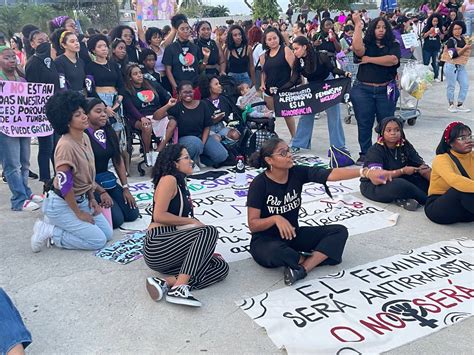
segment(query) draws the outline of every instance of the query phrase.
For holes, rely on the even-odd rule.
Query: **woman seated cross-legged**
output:
[[[49,191],[43,206],[43,212],[46,216],[45,221],[37,221],[34,226],[34,233],[31,239],[31,245],[33,252],[38,252],[52,240],[57,247],[68,249],[96,250],[104,247],[107,241],[111,239],[113,232],[112,228],[102,213],[101,208],[95,198],[94,193],[101,195],[105,194],[105,189],[95,183],[95,160],[89,137],[84,131],[89,125],[89,120],[85,112],[86,108],[86,99],[79,93],[72,91],[57,92],[48,101],[45,107],[47,117],[57,134],[61,136],[56,147],[54,157],[56,173],[53,184],[54,188]]]
[[[429,197],[425,207],[426,216],[433,222],[441,224],[451,224],[459,222],[474,222],[474,153],[473,148],[474,142],[471,129],[466,125],[461,122],[452,122],[446,128],[439,144],[436,150],[436,156],[433,162],[433,169],[428,193]]]
[[[147,165],[152,167],[158,154],[173,137],[176,127],[176,120],[169,120],[166,116],[167,109],[173,106],[176,101],[170,94],[157,83],[153,84],[144,78],[141,70],[138,65],[132,64],[126,68],[125,83],[125,107],[126,115],[132,127],[141,131],[141,135],[143,142],[143,147]],[[152,149],[152,133],[161,138],[161,141],[156,148],[156,153]]]
[[[172,303],[198,307],[202,304],[191,294],[190,289],[201,289],[223,280],[227,276],[229,269],[228,265],[220,256],[214,255],[218,234],[217,229],[213,226],[205,225],[194,217],[191,196],[186,184],[186,176],[192,174],[193,162],[186,148],[182,145],[169,145],[159,155],[153,169],[152,177],[155,188],[153,203],[152,221],[147,232],[144,245],[144,260],[151,269],[169,276],[165,278],[149,277],[146,284],[149,293],[153,300],[158,301],[165,295],[166,301]]]
[[[269,268],[284,267],[284,281],[286,285],[291,285],[305,277],[310,270],[319,265],[335,265],[340,263],[348,234],[346,227],[338,224],[312,227],[299,227],[298,219],[299,212],[302,202],[301,194],[304,183],[315,182],[325,185],[327,190],[326,182],[350,179],[360,176],[367,177],[368,169],[326,169],[319,167],[295,166],[292,157],[291,150],[283,140],[276,138],[271,138],[265,142],[260,150],[252,155],[250,163],[255,168],[267,168],[251,182],[247,199],[248,213],[248,223],[252,236],[250,247],[250,252],[256,262],[262,266]],[[371,174],[368,178],[375,184],[382,184],[391,178],[387,171],[382,170],[377,174]]]
[[[377,142],[369,148],[366,155],[364,164],[369,170],[369,175],[377,173],[373,170],[382,169],[388,170],[391,175],[392,181],[383,185],[374,185],[368,178],[362,178],[360,187],[362,195],[374,201],[385,203],[389,203],[394,202],[399,206],[411,211],[415,211],[420,205],[425,205],[426,202],[431,170],[430,167],[426,165],[413,146],[405,137],[402,123],[398,118],[392,117],[387,117],[380,122],[379,129],[379,136]]]
[[[178,86],[179,103],[168,109],[168,114],[170,119],[172,118],[176,120],[178,128],[178,142],[185,146],[194,162],[200,161],[207,166],[211,166],[218,165],[227,159],[228,153],[225,147],[217,139],[209,139],[210,133],[210,127],[214,124],[213,115],[208,105],[204,102],[193,98],[193,90],[192,83],[187,81],[181,81]],[[196,164],[194,171],[198,171],[199,167]]]
[[[96,174],[95,182],[106,190],[101,194],[95,193],[96,199],[102,207],[111,209],[112,222],[114,229],[119,227],[125,222],[135,221],[139,217],[139,212],[134,199],[129,190],[124,162],[120,152],[118,139],[111,126],[108,122],[108,118],[105,104],[100,100],[96,98],[88,99],[86,111],[89,119],[89,126],[85,132],[89,137],[94,155]],[[121,183],[117,183],[117,178],[114,173],[108,170],[108,164],[111,159]]]

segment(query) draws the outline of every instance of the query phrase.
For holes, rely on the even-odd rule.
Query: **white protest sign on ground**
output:
[[[48,136],[53,133],[53,129],[45,114],[44,106],[54,92],[54,84],[45,84],[9,81],[0,81],[0,133],[13,137],[39,137]]]
[[[412,32],[404,34],[401,34],[401,35],[404,46],[406,48],[418,47],[420,44],[419,42],[416,34]]]
[[[465,238],[437,243],[309,281],[304,280],[293,286],[284,288],[240,301],[239,305],[245,313],[266,330],[273,343],[280,349],[285,348],[290,354],[301,353],[334,354],[350,354],[378,353],[390,350],[435,332],[471,316],[474,312],[474,241]]]

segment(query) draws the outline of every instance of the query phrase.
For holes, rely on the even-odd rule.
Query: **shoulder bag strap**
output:
[[[457,157],[452,154],[451,151],[448,151],[448,154],[453,161],[456,165],[462,176],[466,177],[467,178],[472,180],[472,179],[468,174]]]

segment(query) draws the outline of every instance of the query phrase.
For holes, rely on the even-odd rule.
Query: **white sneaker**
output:
[[[152,167],[153,165],[153,158],[152,154],[153,154],[152,152],[148,152],[147,154],[146,152],[146,164],[148,167]]]
[[[436,78],[433,80],[437,83],[440,83],[442,81],[438,78]]]
[[[37,220],[34,225],[33,234],[31,238],[31,248],[34,253],[40,252],[44,246],[50,247],[51,243],[51,239],[53,232],[54,226],[46,223],[40,220]]]
[[[454,104],[453,104],[449,106],[448,111],[454,113],[458,112],[458,110]]]
[[[30,197],[30,200],[36,203],[40,203],[44,201],[45,196],[43,195],[32,194]]]
[[[463,105],[457,106],[457,111],[460,112],[467,113],[471,111],[472,110],[466,107],[462,104]]]
[[[151,152],[149,153],[151,153],[152,165],[153,166],[154,166],[159,154],[159,152],[153,151]]]
[[[26,199],[22,207],[22,211],[34,211],[39,209],[40,207],[38,204],[29,199],[27,201]]]
[[[201,171],[200,167],[196,164],[194,164],[193,169],[193,173],[199,173]]]

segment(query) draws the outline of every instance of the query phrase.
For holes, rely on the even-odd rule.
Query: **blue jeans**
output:
[[[221,163],[225,161],[228,157],[228,153],[224,146],[219,142],[215,139],[209,136],[205,144],[203,144],[201,138],[194,136],[184,136],[179,138],[178,143],[184,145],[188,151],[191,158],[194,162],[198,161],[199,157],[202,163],[208,166],[216,165]]]
[[[337,104],[329,108],[325,111],[327,115],[327,123],[329,134],[329,138],[330,144],[338,148],[345,148],[345,139],[344,132],[340,116],[340,104]],[[311,141],[313,132],[314,118],[314,114],[300,116],[296,133],[292,141],[292,147],[311,149]]]
[[[445,63],[444,68],[444,72],[446,77],[447,85],[447,97],[450,104],[455,102],[455,92],[456,82],[458,82],[460,87],[457,102],[460,103],[464,103],[467,96],[468,91],[469,87],[469,81],[468,74],[464,65],[456,65],[449,63]]]
[[[358,139],[360,147],[360,154],[364,156],[372,144],[372,134],[375,118],[379,124],[383,118],[393,116],[395,111],[396,105],[399,95],[398,89],[395,89],[396,91],[394,100],[389,99],[387,95],[387,86],[376,87],[365,84],[361,82],[356,82],[351,91],[351,100],[353,104],[354,112],[358,127]]]
[[[11,209],[17,211],[21,211],[25,200],[29,199],[32,193],[32,192],[28,185],[29,170],[30,164],[30,150],[31,138],[27,137],[10,137],[1,133],[0,134],[0,148],[2,151],[2,162],[4,175],[7,180],[12,195],[11,199]]]
[[[18,344],[22,344],[24,349],[33,341],[30,333],[25,326],[22,320],[21,316],[9,297],[4,290],[0,287],[0,354],[6,354]]]
[[[433,70],[435,79],[438,78],[439,74],[439,68],[438,57],[439,51],[430,51],[423,49],[422,52],[423,60],[423,64],[427,66],[430,64],[430,59]]]
[[[97,250],[105,246],[106,242],[112,238],[113,232],[112,228],[102,213],[94,217],[95,224],[93,224],[80,220],[71,209],[65,200],[54,193],[51,190],[43,203],[43,212],[48,218],[50,223],[55,226],[53,232],[53,239],[56,246],[67,249]],[[89,199],[85,198],[77,204],[80,210],[90,214]]]
[[[38,154],[37,158],[39,169],[39,181],[46,182],[51,179],[50,162],[53,162],[53,156],[54,134],[50,134],[52,135],[42,137],[38,137]]]
[[[112,220],[114,229],[118,228],[125,222],[131,222],[136,220],[139,216],[139,212],[138,208],[131,208],[130,205],[126,204],[123,194],[123,188],[118,184],[112,189],[108,189],[107,192],[113,200],[113,205],[111,209]],[[95,197],[98,202],[100,202],[100,195],[97,193],[95,193]]]
[[[474,21],[474,11],[465,11],[464,14],[464,21],[466,25],[466,35],[470,37],[472,34],[472,24]]]
[[[247,83],[250,86],[252,86],[252,82],[248,73],[247,72],[243,73],[235,73],[229,72],[228,75],[234,79],[236,83],[236,85],[239,85],[243,83]]]

